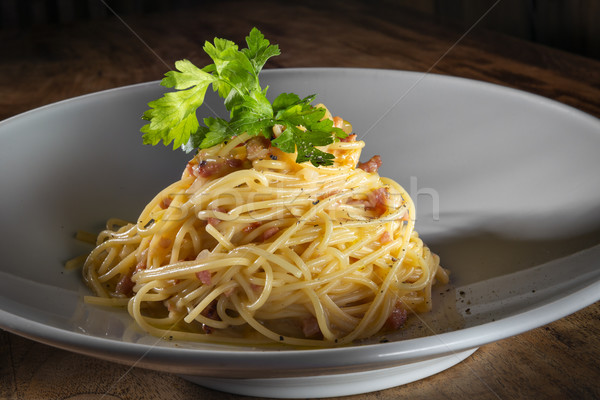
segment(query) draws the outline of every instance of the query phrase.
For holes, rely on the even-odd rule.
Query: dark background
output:
[[[456,25],[462,29],[467,30],[485,14],[479,25],[487,29],[591,58],[600,59],[600,1],[596,0],[410,0],[361,0],[367,3],[387,3],[394,8],[400,6]],[[79,21],[114,18],[113,14],[106,6],[102,0],[0,0],[0,30],[28,30],[42,25],[67,24]],[[155,13],[216,2],[226,3],[227,0],[200,1],[184,0],[161,1],[157,0],[105,0],[106,4],[121,16],[137,15]],[[328,1],[314,2],[315,7]]]

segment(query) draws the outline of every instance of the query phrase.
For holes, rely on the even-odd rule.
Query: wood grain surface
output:
[[[283,54],[268,64],[269,68],[290,67],[358,67],[412,70],[471,78],[532,92],[565,103],[600,118],[600,62],[486,31],[475,26],[467,30],[448,21],[442,22],[386,2],[332,1],[279,2],[264,1],[220,1],[149,15],[136,14],[61,25],[37,25],[24,30],[0,30],[0,120],[37,107],[71,97],[125,85],[159,79],[178,59],[187,58],[199,64],[208,62],[200,49],[203,42],[216,36],[240,41],[253,25],[283,49]],[[411,384],[378,392],[345,398],[378,399],[599,399],[600,392],[600,302],[567,317],[526,333],[484,346],[463,362],[444,372]],[[237,399],[242,397],[213,391],[193,384],[173,375],[119,365],[49,347],[0,330],[0,399],[122,399]]]

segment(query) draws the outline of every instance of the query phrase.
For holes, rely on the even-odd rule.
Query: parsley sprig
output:
[[[333,164],[334,156],[314,147],[326,145],[347,135],[344,131],[335,127],[330,119],[324,119],[325,109],[312,106],[315,95],[302,98],[292,93],[282,93],[271,103],[266,96],[268,87],[262,88],[259,81],[259,74],[266,62],[272,57],[280,54],[279,46],[271,44],[257,28],[253,28],[246,38],[247,48],[241,49],[233,42],[225,39],[215,38],[214,43],[206,42],[203,48],[214,62],[200,69],[186,59],[175,62],[176,71],[168,71],[160,84],[175,90],[148,104],[151,108],[144,113],[142,118],[150,122],[141,128],[144,144],[155,145],[162,141],[165,146],[173,142],[173,148],[182,147],[187,151],[212,147],[245,132],[251,136],[263,135],[284,152],[292,153],[297,152],[297,163],[309,161],[316,166]],[[229,114],[229,120],[213,117],[204,118],[201,126],[196,115],[196,110],[203,104],[206,92],[211,85],[222,99]],[[283,127],[281,134],[275,138],[272,129],[276,124]]]

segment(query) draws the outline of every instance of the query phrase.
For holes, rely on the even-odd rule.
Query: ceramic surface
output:
[[[570,314],[600,299],[600,195],[599,120],[562,104],[530,94],[485,83],[437,75],[373,69],[281,69],[262,72],[272,97],[283,91],[307,95],[318,93],[317,100],[353,124],[356,133],[367,142],[363,159],[379,153],[384,161],[379,174],[395,179],[406,188],[416,202],[418,232],[451,272],[451,286],[435,288],[434,312],[414,319],[403,331],[349,347],[312,350],[246,348],[159,340],[140,331],[123,311],[87,305],[81,299],[88,291],[77,272],[63,269],[65,260],[91,250],[74,239],[76,230],[98,231],[109,216],[133,220],[155,193],[179,177],[189,157],[181,151],[142,145],[140,127],[145,123],[140,118],[148,102],[161,96],[164,88],[153,82],[105,91],[46,106],[0,122],[0,237],[0,327],[43,343],[113,361],[185,375],[206,385],[226,379],[245,394],[256,393],[247,388],[257,382],[264,388],[274,387],[282,394],[334,395],[359,393],[344,383],[354,374],[380,382],[379,388],[411,381],[403,365],[425,365],[413,380],[452,366],[481,345],[532,329]],[[313,374],[322,377],[321,392],[298,392],[291,389]],[[210,108],[222,112],[214,98],[208,98]]]

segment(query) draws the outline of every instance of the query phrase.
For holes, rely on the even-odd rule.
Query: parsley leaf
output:
[[[205,94],[207,89],[214,79],[212,75],[200,70],[187,60],[181,60],[176,63],[176,68],[181,71],[180,73],[169,71],[161,82],[163,86],[180,90],[179,92],[168,92],[163,97],[148,104],[152,108],[144,113],[142,118],[151,122],[142,128],[144,144],[156,145],[161,139],[166,146],[173,140],[175,149],[187,141],[191,133],[197,131],[199,125],[195,113],[196,109],[203,103]]]
[[[279,55],[280,51],[278,45],[271,45],[269,40],[265,39],[258,29],[254,28],[246,39],[246,41],[248,48],[241,50],[251,62],[253,65],[257,76],[270,57]]]
[[[332,164],[334,156],[318,149],[314,146],[324,146],[346,136],[342,129],[333,127],[332,120],[324,119],[325,110],[311,106],[315,94],[304,98],[292,93],[282,93],[271,103],[267,97],[267,89],[260,86],[259,73],[270,58],[280,54],[279,47],[270,43],[258,29],[253,28],[246,38],[247,48],[241,49],[234,42],[216,37],[212,43],[206,42],[202,48],[214,62],[201,69],[184,59],[175,63],[176,71],[168,71],[160,84],[176,90],[167,93],[161,98],[149,103],[150,108],[141,117],[150,122],[141,128],[144,143],[154,145],[162,141],[165,146],[172,142],[174,148],[181,147],[187,151],[215,146],[245,132],[251,136],[261,135],[271,140],[273,145],[288,153],[297,152],[296,162],[310,161],[315,166]],[[229,121],[221,118],[208,117],[203,119],[204,126],[200,125],[195,112],[203,104],[206,92],[210,86],[222,98],[229,113]],[[286,127],[278,138],[273,138],[272,128],[275,124]]]

